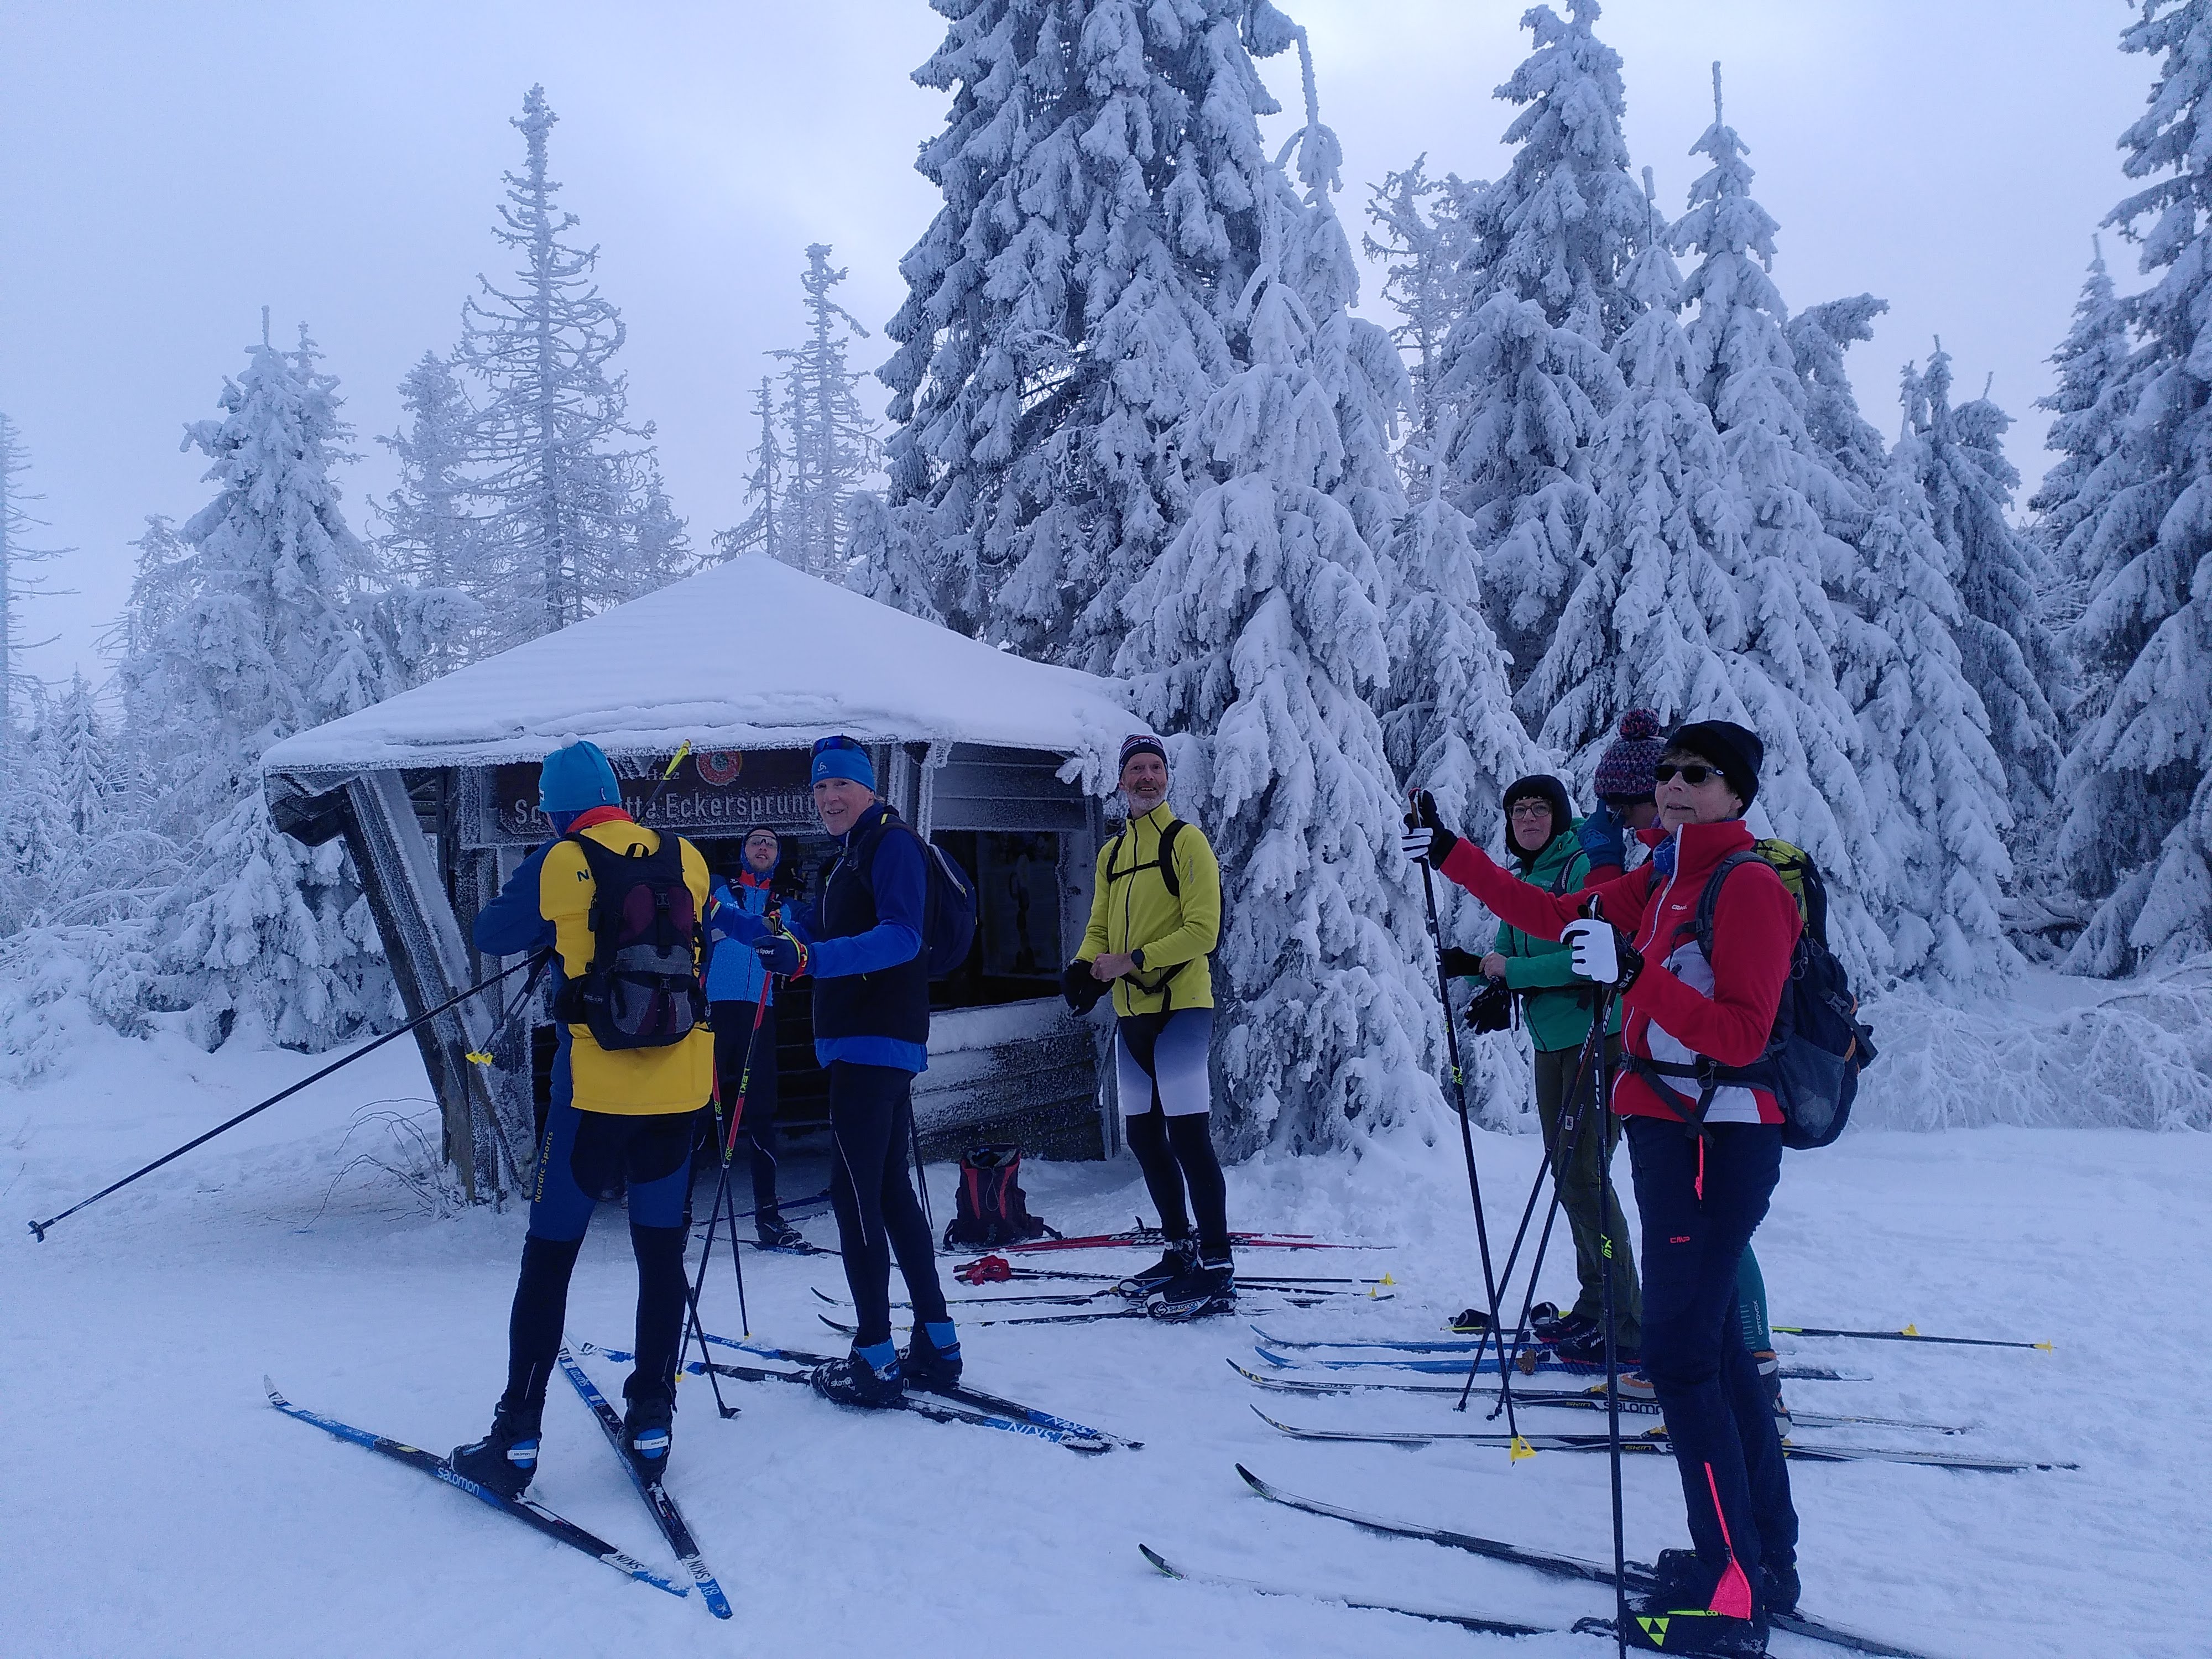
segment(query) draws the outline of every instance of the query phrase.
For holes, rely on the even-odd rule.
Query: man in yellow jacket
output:
[[[1063,974],[1063,991],[1079,1012],[1087,1012],[1110,986],[1117,1020],[1114,1054],[1127,1143],[1139,1161],[1169,1245],[1158,1263],[1115,1286],[1125,1296],[1145,1298],[1156,1316],[1181,1319],[1225,1310],[1233,1304],[1234,1283],[1224,1179],[1211,1140],[1208,1054],[1214,1013],[1208,956],[1218,942],[1222,910],[1219,866],[1203,833],[1176,817],[1167,801],[1169,775],[1164,745],[1148,732],[1124,739],[1119,785],[1129,814],[1127,826],[1101,851],[1096,869],[1093,902],[1081,953]]]
[[[714,1048],[697,973],[699,927],[710,890],[708,866],[696,846],[678,837],[665,849],[660,836],[630,818],[611,764],[594,744],[576,741],[550,754],[542,765],[540,805],[560,837],[530,855],[477,918],[472,933],[480,951],[507,956],[550,947],[557,1038],[550,1104],[538,1151],[528,1230],[510,1319],[508,1378],[488,1436],[453,1453],[455,1470],[509,1497],[519,1497],[535,1473],[545,1389],[562,1340],[568,1282],[595,1204],[624,1186],[639,1279],[634,1370],[625,1387],[624,1448],[648,1484],[665,1474],[687,1283],[684,1265],[693,1146],[699,1113],[712,1094]],[[603,949],[617,957],[591,970]],[[604,884],[610,902],[593,914]]]

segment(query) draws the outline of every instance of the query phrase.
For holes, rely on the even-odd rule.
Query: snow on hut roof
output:
[[[761,556],[743,556],[272,745],[262,763],[268,772],[487,764],[539,758],[571,736],[590,738],[611,753],[666,755],[687,738],[702,749],[787,746],[839,731],[871,741],[956,741],[1049,750],[1083,759],[1093,778],[1109,775],[1117,743],[1133,724],[1109,680],[1002,652]]]

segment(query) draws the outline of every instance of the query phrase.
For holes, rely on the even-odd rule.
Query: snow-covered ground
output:
[[[128,1042],[94,1030],[57,1074],[0,1101],[0,1437],[1,1653],[31,1656],[623,1652],[638,1638],[669,1651],[797,1655],[1049,1650],[1062,1656],[1595,1654],[1589,1638],[1503,1641],[1303,1597],[1274,1599],[1164,1581],[1137,1555],[1139,1540],[1214,1572],[1544,1623],[1607,1610],[1600,1592],[1266,1505],[1237,1480],[1237,1461],[1294,1491],[1598,1558],[1609,1553],[1604,1459],[1436,1447],[1416,1451],[1290,1442],[1251,1415],[1254,1401],[1299,1423],[1424,1425],[1445,1409],[1414,1395],[1386,1405],[1258,1394],[1222,1362],[1252,1356],[1243,1322],[969,1329],[972,1380],[1150,1443],[1092,1459],[1000,1432],[842,1412],[794,1388],[725,1384],[744,1411],[726,1424],[689,1382],[672,1481],[741,1615],[729,1625],[532,1536],[460,1496],[270,1411],[259,1383],[266,1370],[299,1402],[439,1449],[480,1431],[498,1389],[520,1212],[434,1219],[395,1176],[356,1154],[402,1163],[384,1114],[426,1111],[428,1092],[410,1046],[399,1042],[33,1242],[20,1222],[55,1210],[313,1066],[302,1056]],[[2211,1457],[2196,1407],[2212,1294],[2212,1137],[2118,1130],[1982,1128],[1929,1134],[1855,1133],[1830,1152],[1793,1156],[1759,1247],[1778,1321],[2051,1340],[2051,1353],[1805,1340],[1802,1356],[1870,1372],[1868,1382],[1796,1385],[1799,1407],[1972,1424],[1949,1441],[1875,1430],[1799,1435],[2078,1460],[2079,1472],[1990,1476],[1886,1466],[1795,1466],[1808,1609],[1942,1656],[2201,1654]],[[1389,1270],[1395,1300],[1261,1316],[1295,1334],[1425,1334],[1474,1294],[1472,1232],[1457,1138],[1404,1135],[1358,1161],[1261,1160],[1230,1174],[1236,1222],[1388,1244],[1328,1257],[1328,1271]],[[656,1534],[582,1407],[556,1383],[538,1497],[649,1560],[666,1563]],[[754,1332],[793,1346],[833,1349],[809,1286],[843,1293],[835,1259],[747,1258]],[[1032,1206],[1068,1231],[1121,1225],[1144,1205],[1132,1165],[1031,1166]],[[578,1268],[569,1325],[576,1339],[624,1342],[633,1283],[619,1217],[603,1217]],[[1681,1541],[1672,1465],[1633,1459],[1625,1474],[1632,1554]],[[1486,1134],[1480,1144],[1494,1240],[1507,1233],[1535,1165],[1533,1138]],[[735,1298],[721,1274],[708,1287],[710,1323],[735,1328]],[[1778,1654],[1824,1651],[1778,1635]]]

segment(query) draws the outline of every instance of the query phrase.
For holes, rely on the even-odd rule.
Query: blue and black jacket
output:
[[[809,946],[809,970],[814,978],[813,1017],[817,1060],[825,1066],[837,1060],[918,1073],[926,1069],[929,1014],[927,962],[921,945],[927,875],[921,842],[889,807],[879,801],[865,811],[842,840],[840,855],[823,874],[813,902],[786,908],[786,927]]]

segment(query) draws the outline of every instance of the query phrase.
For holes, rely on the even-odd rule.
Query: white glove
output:
[[[1572,971],[1596,983],[1626,989],[1644,966],[1641,957],[1612,925],[1600,919],[1582,919],[1568,924],[1560,937],[1571,947]]]
[[[1408,861],[1424,861],[1430,857],[1435,833],[1428,827],[1416,827],[1401,832],[1401,851]]]

